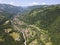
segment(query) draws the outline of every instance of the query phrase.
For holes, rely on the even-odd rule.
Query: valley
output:
[[[37,6],[31,6],[31,7],[28,7],[26,9],[23,9],[22,7],[15,7],[16,6],[6,5],[6,4],[0,5],[2,7],[4,8],[4,10],[1,9],[0,7],[1,10],[0,10],[0,45],[60,45],[59,41],[60,42],[60,5],[58,4],[57,5],[50,5],[49,7],[48,5],[37,5]],[[6,6],[6,7],[9,7],[10,8],[5,10],[5,8],[4,7]],[[3,6],[4,5],[4,7]],[[16,11],[18,11],[16,12]],[[11,10],[10,9],[11,9]],[[13,11],[12,11],[13,10]],[[15,10],[15,11],[14,11]],[[11,13],[12,12],[12,13]]]

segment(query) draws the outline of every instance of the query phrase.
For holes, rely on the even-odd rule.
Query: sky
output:
[[[56,4],[60,4],[60,0],[0,0],[0,4],[9,4],[17,6],[27,6],[40,5],[47,5]]]

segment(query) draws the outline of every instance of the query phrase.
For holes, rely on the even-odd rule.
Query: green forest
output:
[[[60,45],[60,6],[58,3],[57,5],[53,5],[47,6],[49,5],[45,5],[39,6],[41,5],[36,6],[32,6],[25,9],[25,11],[23,8],[23,11],[19,11],[19,9],[16,13],[13,11],[11,11],[15,13],[11,13],[10,10],[7,9],[7,11],[3,10],[0,9],[0,45]],[[15,7],[14,11],[16,9],[17,10]]]

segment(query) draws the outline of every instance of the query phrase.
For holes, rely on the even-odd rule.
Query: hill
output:
[[[60,28],[60,22],[59,24],[60,20],[59,21],[60,17],[60,5],[52,5],[42,8],[38,8],[31,10],[28,14],[20,16],[20,18],[19,19],[24,22],[28,25],[34,25],[41,29],[41,30],[48,31],[48,35],[49,34],[51,38],[51,42],[53,42],[53,45],[60,45],[59,41],[60,42],[59,40],[60,38],[59,34],[60,36],[60,30],[59,32]],[[37,31],[37,33],[38,33],[38,32]],[[43,41],[42,40],[42,42],[43,42]],[[51,44],[50,43],[50,45],[51,45]]]
[[[0,4],[0,12],[6,12],[15,14],[19,13],[24,9],[22,7],[10,5],[8,4]]]
[[[30,6],[25,9],[25,8],[18,7],[7,4],[0,4],[0,45],[60,45],[60,5],[59,4],[57,5],[51,5],[47,6],[49,5],[44,5]]]
[[[14,6],[6,4],[0,4],[0,45],[19,45],[19,44],[23,45],[24,43],[24,41],[22,33],[21,33],[14,29],[12,23],[11,25],[11,21],[14,15],[16,15],[16,14],[21,12],[20,8],[21,9],[22,8]],[[22,41],[21,42],[21,40],[22,40]]]

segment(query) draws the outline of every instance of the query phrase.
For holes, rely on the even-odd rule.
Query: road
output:
[[[24,32],[23,33],[19,27],[19,25],[16,25],[14,24],[13,20],[11,20],[11,24],[12,24],[15,30],[17,30],[22,33],[25,40],[24,45],[28,45],[26,43],[26,40]],[[20,20],[16,20],[14,21],[18,24],[18,21]]]
[[[34,28],[38,30],[40,33],[44,33],[45,31],[34,25],[29,25],[29,26]]]

